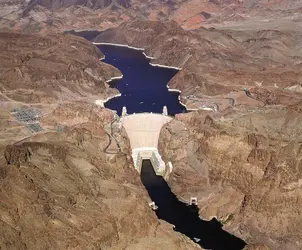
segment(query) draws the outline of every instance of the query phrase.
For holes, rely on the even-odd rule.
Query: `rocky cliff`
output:
[[[241,26],[248,28],[268,26],[272,29],[279,29],[280,26],[286,26],[291,29],[295,26],[300,26],[302,1],[278,0],[273,1],[261,0],[171,0],[164,1],[152,0],[147,1],[141,0],[52,0],[30,0],[26,1],[14,0],[1,0],[0,5],[0,28],[6,28],[31,32],[42,32],[46,30],[89,29],[106,30],[104,29],[115,27],[126,21],[136,19],[154,21],[164,21],[173,20],[186,30],[194,30],[204,26],[211,27],[231,26],[237,28]]]
[[[61,1],[57,0],[58,1],[42,0],[33,0],[28,4],[31,8],[35,6],[35,5],[39,5],[52,9],[57,9],[66,7],[75,6],[73,5],[83,6],[94,9],[103,8],[105,8],[111,5],[120,5],[126,8],[130,6],[130,0],[95,0],[91,1],[85,0],[65,0]]]
[[[173,172],[168,182],[173,191],[182,199],[188,200],[193,196],[198,197],[200,212],[200,217],[209,219],[215,216],[224,224],[224,228],[243,238],[249,243],[260,243],[268,245],[273,249],[301,249],[302,221],[300,209],[302,203],[301,172],[301,128],[302,118],[301,113],[285,109],[244,109],[222,113],[195,112],[179,116],[163,128],[161,132],[159,148],[165,160],[173,163]]]
[[[198,249],[194,243],[172,230],[172,226],[157,220],[156,216],[148,205],[148,196],[142,185],[129,157],[129,143],[124,131],[116,132],[119,141],[121,152],[109,155],[103,151],[109,139],[103,126],[112,119],[112,113],[104,109],[96,109],[92,111],[90,107],[82,104],[82,110],[77,114],[88,121],[66,127],[61,133],[55,132],[41,133],[21,142],[6,146],[0,160],[1,195],[0,216],[0,248],[5,249],[171,249]],[[65,114],[58,110],[51,115],[53,119],[61,121]],[[65,120],[71,119],[70,114]]]
[[[302,35],[300,30],[288,31],[266,30],[240,31],[231,30],[201,29],[197,31],[185,31],[174,22],[155,22],[131,21],[116,28],[107,30],[93,40],[97,42],[108,42],[119,43],[144,48],[147,55],[155,58],[150,63],[179,67],[183,69],[169,82],[170,88],[182,90],[180,97],[189,109],[217,106],[220,111],[232,106],[290,105],[301,101],[301,87],[299,83],[302,77],[301,72],[301,47]]]
[[[112,77],[121,74],[118,70],[98,60],[103,54],[84,39],[65,35],[51,34],[43,36],[14,33],[1,33],[0,38],[0,82],[1,86],[0,107],[0,249],[7,249],[138,249],[201,249],[189,239],[173,230],[171,225],[159,220],[148,205],[150,200],[140,181],[138,173],[134,170],[130,152],[130,146],[125,132],[121,127],[113,112],[94,104],[95,98],[103,98],[113,93],[104,82]]]
[[[224,224],[224,228],[245,240],[251,249],[301,249],[301,217],[299,209],[301,202],[300,136],[301,118],[301,66],[300,41],[302,36],[299,30],[276,30],[255,28],[248,31],[240,30],[220,30],[203,28],[195,31],[184,31],[174,22],[165,23],[133,21],[102,33],[94,40],[98,42],[109,42],[126,44],[147,49],[146,54],[155,58],[150,63],[176,66],[183,69],[168,83],[171,88],[181,90],[181,100],[191,109],[196,109],[201,111],[179,116],[162,129],[159,148],[166,162],[171,160],[174,167],[168,183],[178,198],[188,201],[192,197],[198,197],[201,217],[207,219],[216,217]],[[217,112],[202,111],[210,108]]]
[[[82,38],[66,35],[61,35],[52,33],[47,35],[35,35],[7,32],[5,33],[0,33],[0,82],[1,94],[6,101],[13,101],[27,103],[50,103],[85,98],[101,98],[118,93],[112,89],[104,82],[114,76],[120,76],[121,74],[118,70],[110,65],[98,61],[103,55],[98,49]]]

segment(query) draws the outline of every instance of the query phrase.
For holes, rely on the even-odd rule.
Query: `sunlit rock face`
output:
[[[224,229],[242,238],[249,244],[261,244],[266,245],[273,249],[301,250],[301,229],[302,222],[300,214],[300,208],[302,203],[301,174],[301,130],[302,114],[294,110],[273,108],[262,108],[246,109],[242,108],[239,112],[228,111],[219,113],[202,111],[185,114],[177,115],[175,120],[167,124],[162,128],[159,141],[159,151],[165,161],[171,161],[173,165],[173,171],[169,178],[168,183],[174,193],[179,197],[186,199],[197,196],[200,217],[206,219],[210,219],[214,217],[221,221]],[[251,247],[246,249],[268,249],[265,247]]]
[[[104,55],[95,47],[87,41],[79,37],[55,34],[49,35],[20,34],[11,32],[0,32],[0,58],[9,58],[5,60],[0,60],[0,77],[1,87],[6,90],[5,95],[12,100],[27,103],[50,103],[64,96],[64,100],[98,95],[98,99],[107,98],[107,94],[111,95],[113,90],[104,82],[110,78],[121,74],[117,69],[110,65],[98,61],[98,59]]]
[[[41,5],[47,8],[56,9],[64,7],[69,7],[75,5],[80,5],[88,7],[95,9],[108,7],[112,4],[117,4],[127,8],[130,6],[130,0],[53,0],[55,1],[49,0],[33,0],[30,4],[37,5],[35,4]]]
[[[0,144],[1,159],[0,164],[0,194],[2,202],[0,208],[0,249],[69,249],[71,245],[73,249],[157,249],[196,250],[200,248],[187,238],[173,231],[171,225],[158,221],[155,215],[148,205],[149,199],[140,182],[138,174],[132,165],[129,155],[130,146],[124,131],[117,135],[121,151],[109,157],[103,150],[108,142],[106,131],[102,127],[112,119],[112,113],[107,110],[95,108],[91,105],[83,103],[69,103],[54,110],[50,117],[58,122],[74,125],[65,127],[64,131],[44,133],[34,136],[31,141],[24,141],[16,145],[8,145]],[[46,129],[47,116],[41,125]]]
[[[138,173],[133,167],[130,144],[126,133],[117,122],[113,125],[114,113],[94,104],[96,100],[104,99],[107,92],[105,82],[119,72],[114,67],[98,61],[103,54],[82,38],[59,34],[43,35],[28,35],[10,32],[0,32],[0,101],[0,198],[0,249],[38,249],[108,249],[112,250],[129,249],[159,249],[194,250],[200,249],[194,242],[173,230],[172,225],[158,220],[148,205],[150,200],[140,181]],[[19,122],[17,117],[24,112],[31,115],[26,118],[31,124]],[[29,127],[41,127],[39,131],[30,130]],[[98,95],[97,99],[91,98],[90,93]],[[117,140],[111,141],[109,134]]]

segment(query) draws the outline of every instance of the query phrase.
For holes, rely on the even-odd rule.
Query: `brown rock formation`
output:
[[[301,20],[301,1],[281,0],[268,1],[266,0],[208,0],[169,0],[165,1],[151,0],[147,1],[141,0],[51,0],[33,0],[29,1],[11,0],[2,0],[0,3],[0,18],[0,28],[9,28],[31,32],[42,32],[46,30],[92,29],[103,30],[117,26],[127,20],[137,18],[141,20],[158,21],[163,21],[172,20],[176,22],[183,28],[187,30],[198,29],[203,26],[214,27],[219,27],[227,25],[233,26],[236,28],[242,24],[245,28],[267,25],[274,29],[284,25],[291,28]]]
[[[134,169],[129,150],[130,146],[124,130],[120,127],[112,112],[92,103],[97,98],[104,98],[113,93],[104,81],[120,74],[117,69],[98,60],[103,55],[98,49],[83,39],[71,36],[54,34],[42,36],[6,32],[0,34],[0,73],[1,102],[0,109],[0,236],[0,249],[168,249],[200,249],[191,240],[173,231],[172,226],[157,219],[155,214],[148,206],[149,198],[140,181],[138,173]],[[21,122],[13,115],[11,108],[22,110],[40,110],[39,119]],[[37,132],[30,132],[29,127],[33,122],[42,128]]]
[[[27,103],[54,103],[55,101],[70,100],[95,97],[101,99],[113,93],[105,82],[114,76],[117,76],[121,74],[118,70],[111,66],[99,61],[99,58],[103,56],[101,52],[95,47],[82,38],[67,35],[49,34],[44,36],[38,35],[30,35],[9,32],[0,34],[0,81],[2,93],[6,100]]]
[[[95,41],[120,43],[145,48],[148,55],[155,57],[153,63],[176,66],[183,68],[169,83],[169,87],[181,90],[181,100],[192,109],[216,107],[217,113],[197,112],[179,116],[161,131],[160,151],[166,161],[172,161],[174,168],[168,183],[178,197],[185,200],[197,195],[201,218],[209,219],[215,216],[224,224],[224,228],[248,242],[246,249],[272,249],[297,250],[302,248],[301,185],[301,63],[301,3],[297,1],[237,1],[233,0],[145,1],[121,1],[82,1],[38,1],[41,5],[16,0],[0,2],[0,28],[38,32],[88,28],[106,30]],[[146,204],[148,199],[139,182],[138,177],[130,165],[129,148],[123,130],[118,133],[122,151],[114,155],[101,152],[109,144],[107,125],[114,115],[91,105],[91,101],[114,93],[103,83],[120,72],[96,59],[102,55],[83,39],[55,34],[40,36],[0,33],[0,118],[0,152],[3,156],[0,160],[1,196],[4,203],[0,204],[0,248],[9,249],[100,249],[195,249],[194,244],[171,230],[171,226],[157,221]],[[9,111],[14,106],[27,106],[34,104],[45,112],[41,119],[44,131],[33,137],[28,135],[27,130],[13,119]],[[54,132],[54,123],[65,126],[64,132]],[[116,153],[118,147],[113,143],[108,148]],[[165,22],[151,22],[146,20],[160,20]],[[52,10],[61,7],[59,11]]]
[[[40,0],[32,0],[29,4],[29,6],[33,7],[38,4],[39,5],[43,6],[50,9],[55,9],[73,6],[74,5],[79,5],[86,6],[89,8],[95,9],[100,8],[105,8],[111,5],[120,5],[126,8],[130,6],[130,0],[95,0],[91,1],[85,0],[66,0],[60,1]]]
[[[292,31],[260,30],[251,32],[228,30],[202,29],[195,31],[185,31],[174,22],[159,23],[155,22],[132,21],[124,24],[114,29],[107,30],[94,39],[97,42],[109,42],[125,44],[146,49],[146,54],[156,58],[150,62],[152,63],[179,67],[183,69],[169,82],[169,86],[174,89],[182,90],[181,96],[182,102],[188,105],[188,108],[196,108],[188,96],[193,95],[199,106],[213,104],[217,105],[219,109],[225,109],[225,105],[216,99],[230,98],[234,101],[231,106],[274,105],[293,105],[301,100],[301,87],[299,83],[301,78],[300,55],[302,36],[300,30]],[[143,31],[144,37],[140,36]]]
[[[302,117],[299,113],[282,109],[261,109],[247,110],[243,109],[239,111],[208,115],[207,112],[196,112],[179,116],[162,129],[160,139],[160,150],[166,161],[172,161],[173,167],[173,172],[169,179],[169,184],[173,191],[181,198],[187,200],[192,196],[198,196],[201,217],[209,219],[215,216],[224,224],[224,228],[240,236],[249,243],[263,243],[274,249],[300,249],[302,245],[301,238],[302,219],[300,209],[302,203],[301,174],[300,162],[301,158],[300,142]]]
[[[71,103],[60,107],[51,114],[52,119],[63,122],[71,121],[75,116],[82,118],[82,122],[67,127],[61,132],[44,132],[6,147],[0,160],[0,194],[1,198],[0,213],[0,249],[125,249],[199,249],[193,242],[172,230],[172,226],[158,220],[148,205],[149,199],[139,179],[139,175],[132,166],[129,149],[129,142],[123,130],[115,131],[115,136],[119,141],[121,152],[116,154],[107,154],[103,151],[108,142],[108,138],[105,127],[112,118],[112,113],[104,109],[93,109],[84,103],[80,105]],[[67,110],[76,110],[77,105],[81,107],[73,118]]]

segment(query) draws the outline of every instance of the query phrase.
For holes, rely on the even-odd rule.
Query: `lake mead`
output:
[[[119,69],[123,75],[122,79],[113,80],[109,83],[111,87],[116,88],[120,91],[121,96],[113,98],[105,103],[105,107],[116,111],[120,116],[121,114],[123,106],[126,106],[128,114],[145,112],[162,113],[163,109],[163,106],[167,106],[169,115],[173,115],[186,112],[185,107],[179,103],[179,92],[173,92],[168,90],[167,85],[171,78],[179,71],[171,68],[155,67],[149,64],[150,60],[144,56],[143,51],[136,50],[125,47],[122,47],[110,45],[96,45],[105,55],[103,62],[110,64]]]

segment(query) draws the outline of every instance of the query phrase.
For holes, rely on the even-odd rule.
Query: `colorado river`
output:
[[[223,230],[221,225],[215,218],[210,221],[206,221],[199,218],[197,206],[189,206],[179,201],[176,196],[172,193],[168,185],[162,177],[156,175],[150,161],[144,159],[141,171],[141,179],[143,184],[147,190],[151,199],[153,200],[158,207],[156,211],[157,217],[171,224],[175,225],[175,230],[184,234],[193,240],[197,241],[200,246],[206,249],[219,250],[239,250],[244,248],[245,242]]]
[[[168,68],[156,67],[149,65],[150,60],[145,57],[142,52],[124,47],[113,46],[109,45],[98,45],[98,48],[104,53],[105,57],[103,61],[119,69],[123,73],[123,78],[119,80],[114,80],[109,84],[120,91],[121,95],[120,97],[113,98],[105,103],[105,107],[117,111],[119,115],[121,115],[122,107],[126,106],[128,114],[145,112],[162,113],[163,109],[163,106],[167,106],[169,115],[173,115],[185,112],[185,107],[180,104],[178,99],[179,93],[168,91],[167,84],[172,77],[177,73],[177,70]]]

